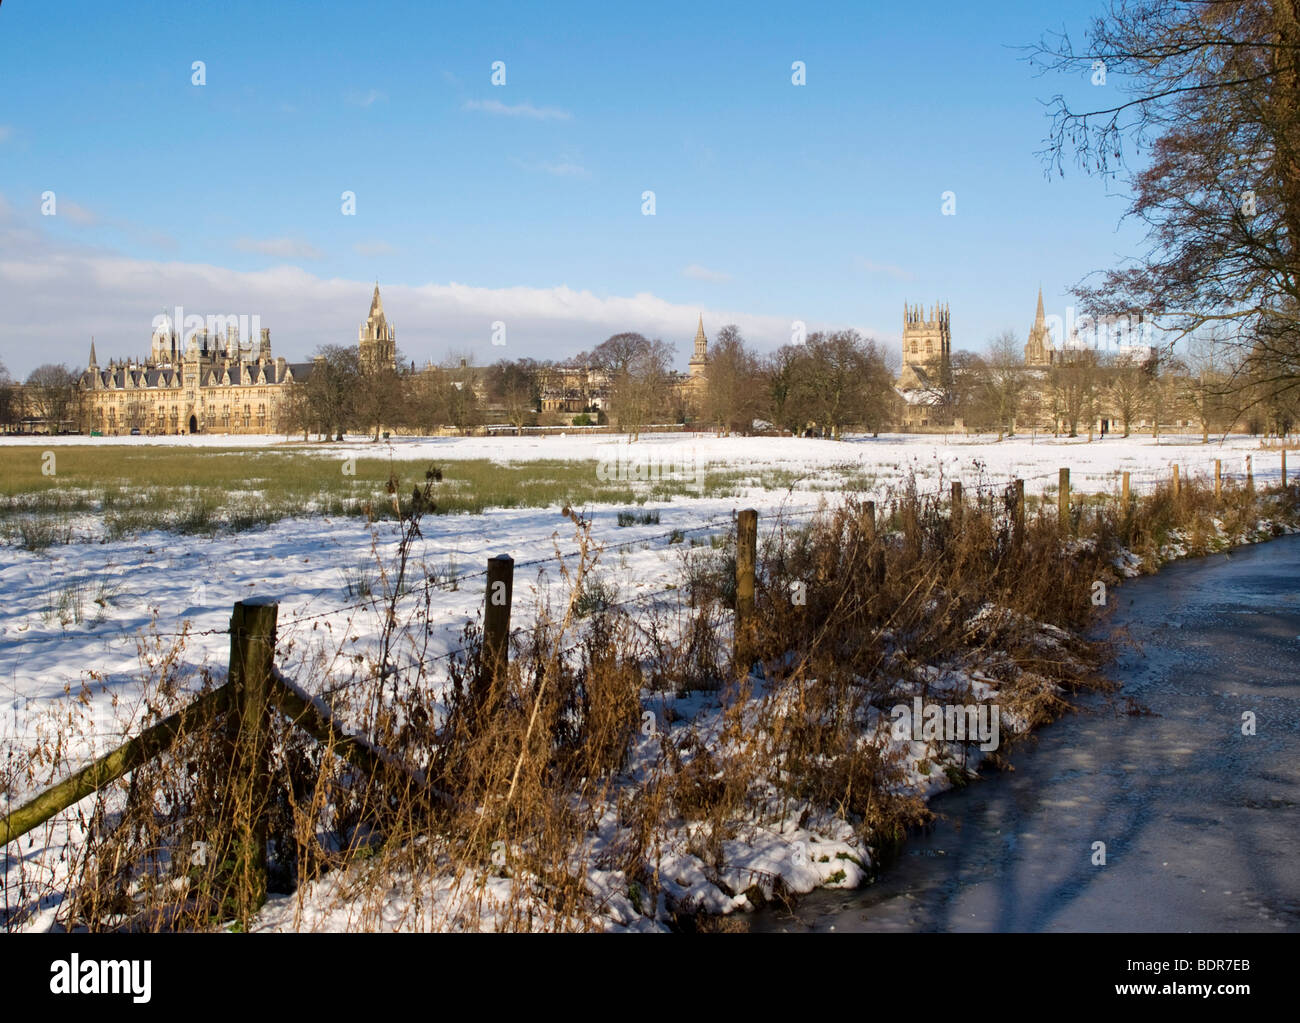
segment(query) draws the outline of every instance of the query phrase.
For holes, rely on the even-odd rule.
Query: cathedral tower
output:
[[[928,319],[920,306],[905,306],[902,346],[903,365],[899,386],[905,390],[939,386],[946,377],[950,366],[951,348],[950,315],[947,303],[934,305]]]
[[[395,328],[386,321],[379,290],[378,284],[376,283],[367,320],[360,326],[358,339],[360,360],[363,369],[368,371],[378,368],[395,369],[396,363]]]
[[[1046,321],[1041,286],[1038,293],[1036,317],[1024,349],[1025,365],[1032,368],[1042,368],[1051,366],[1055,360],[1055,351]]]

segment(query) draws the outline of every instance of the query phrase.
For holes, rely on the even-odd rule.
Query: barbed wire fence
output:
[[[1072,495],[1119,495],[1123,474],[1127,471],[1132,494],[1148,494],[1170,483],[1172,466],[1178,464],[1183,481],[1211,482],[1217,470],[1223,484],[1277,485],[1283,476],[1284,450],[1233,451],[1233,457],[1183,458],[1166,466],[1115,467],[1076,470],[1071,478]],[[281,636],[289,639],[316,622],[335,622],[343,615],[366,613],[388,615],[390,606],[426,591],[457,591],[489,574],[485,567],[442,578],[428,575],[406,588],[394,602],[391,594],[377,593],[361,599],[280,620]],[[1036,495],[1040,500],[1056,491],[1057,471],[997,476],[969,468],[944,479],[942,473],[934,486],[914,487],[914,496],[937,504],[945,499],[951,482],[962,482],[974,504],[988,503],[990,511],[1017,481],[1025,483],[1027,496]],[[790,491],[801,494],[818,493],[817,504],[779,505],[764,522],[769,532],[801,522],[832,506],[832,499],[850,495],[879,501],[882,514],[891,518],[905,494],[906,476],[894,475],[886,483],[845,491]],[[664,540],[670,547],[690,536],[733,527],[735,510],[626,540],[598,542],[594,548],[600,556],[633,548],[646,549]],[[230,628],[159,630],[146,627],[103,634],[108,642],[137,643],[143,640],[188,640],[230,635]],[[463,644],[432,654],[406,657],[399,665],[389,665],[388,671],[416,672],[469,652]],[[579,555],[577,548],[515,562],[515,569],[539,567],[564,562]],[[607,604],[610,608],[630,606],[681,591],[677,583]],[[55,633],[19,639],[20,644],[63,642],[67,636]],[[362,677],[321,691],[322,697],[374,680]],[[511,643],[530,633],[533,624],[515,626],[508,635]],[[111,737],[128,734],[127,729],[96,731],[97,736]],[[323,588],[308,598],[307,604],[324,592]],[[472,615],[465,617],[462,627],[475,621]],[[1287,469],[1287,480],[1295,479],[1294,469]],[[4,738],[7,743],[18,737],[12,733]]]

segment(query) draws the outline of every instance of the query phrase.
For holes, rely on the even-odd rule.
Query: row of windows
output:
[[[179,406],[172,406],[169,410],[164,407],[157,408],[156,412],[145,409],[134,409],[135,413],[143,420],[154,418],[160,424],[164,424],[169,418],[173,425],[178,424],[180,415]],[[117,422],[119,408],[111,406],[104,408],[96,408],[95,413],[98,422]],[[267,405],[261,402],[257,407],[257,422],[264,426],[267,418]],[[244,404],[242,411],[242,419],[245,426],[250,425],[253,418],[251,404]],[[221,408],[221,422],[228,427],[231,420],[231,406],[227,404]],[[206,418],[209,425],[216,425],[218,410],[213,406],[208,409]],[[240,409],[237,404],[234,411],[237,423],[241,417]],[[121,408],[122,419],[128,418],[126,408]]]
[[[157,395],[163,393],[170,395],[174,391],[178,397],[182,393],[183,389],[179,388],[169,388],[149,389],[141,387],[135,390],[151,390],[153,394]],[[268,397],[268,388],[263,387],[255,389],[249,389],[254,397],[263,399]],[[118,400],[119,404],[125,403],[126,399],[125,395],[119,395]],[[240,391],[245,390],[241,386]]]

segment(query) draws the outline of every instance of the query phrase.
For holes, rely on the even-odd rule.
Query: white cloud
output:
[[[682,272],[684,276],[692,279],[717,283],[722,283],[732,280],[732,275],[722,271],[713,270],[697,264],[691,264],[684,268]]]
[[[187,315],[258,315],[261,326],[271,329],[275,353],[294,361],[306,360],[323,343],[353,344],[368,307],[374,279],[324,278],[292,264],[246,272],[204,263],[127,258],[0,221],[0,253],[23,252],[23,260],[0,258],[0,337],[23,338],[23,346],[7,346],[0,355],[13,376],[24,376],[41,361],[84,363],[89,336],[97,336],[100,359],[146,355],[153,320],[162,304],[183,306]],[[614,333],[630,329],[672,343],[684,370],[700,311],[711,340],[723,324],[735,323],[760,352],[790,342],[792,319],[806,318],[809,331],[854,326],[866,334],[883,335],[863,324],[815,322],[797,311],[778,316],[681,304],[644,291],[631,295],[601,295],[564,286],[490,288],[455,282],[412,286],[381,281],[385,311],[396,327],[400,351],[409,359],[441,361],[450,350],[471,350],[482,364],[505,358],[561,359],[593,347]],[[491,345],[492,322],[506,322],[508,346]]]
[[[325,258],[324,252],[304,240],[288,238],[256,239],[241,236],[234,244],[241,251],[266,255],[276,258],[291,260],[319,260]]]
[[[467,100],[464,104],[464,109],[484,112],[502,116],[519,117],[540,120],[568,120],[572,117],[571,113],[558,108],[546,107],[536,107],[527,102],[509,106],[497,100]]]
[[[12,136],[13,132],[12,127],[8,125],[0,124],[0,143],[3,143],[9,140]]]
[[[93,226],[99,223],[100,219],[96,213],[72,201],[56,198],[56,207],[57,215],[66,217],[74,223],[80,226]]]
[[[377,102],[388,98],[386,93],[373,88],[363,93],[353,91],[346,94],[345,100],[349,105],[364,108],[368,108]]]
[[[379,241],[361,242],[355,243],[353,246],[354,251],[363,256],[378,256],[391,254],[397,251],[395,247],[386,241],[378,240]]]

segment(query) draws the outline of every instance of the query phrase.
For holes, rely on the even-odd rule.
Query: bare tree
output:
[[[1022,349],[1014,332],[1010,330],[1003,330],[989,341],[986,366],[988,370],[986,387],[987,403],[997,430],[999,442],[1007,434],[1014,434],[1016,430],[1016,421],[1021,408],[1027,381]]]
[[[736,325],[728,325],[721,328],[711,348],[706,375],[705,417],[725,436],[735,430],[751,433],[753,421],[764,411],[764,395],[759,360],[748,348]]]
[[[517,361],[501,360],[488,368],[485,385],[488,400],[500,404],[505,413],[508,422],[516,428],[516,434],[521,433],[524,426],[534,423],[540,404],[539,381],[539,367],[532,359],[522,359]]]
[[[805,345],[784,345],[769,356],[763,367],[769,407],[776,425],[798,436],[805,432],[812,418],[811,408],[813,403],[810,368]]]
[[[448,395],[450,382],[445,370],[436,366],[430,366],[415,373],[407,388],[403,409],[403,420],[408,427],[431,435],[439,427],[450,423]]]
[[[361,373],[358,348],[352,346],[328,345],[317,349],[313,367],[304,385],[307,416],[318,434],[323,438],[339,435],[355,421],[354,405]]]
[[[15,385],[5,365],[0,362],[0,427],[8,427],[13,425],[19,420],[18,396]]]
[[[1089,173],[1124,177],[1132,195],[1126,215],[1147,225],[1146,249],[1139,257],[1103,274],[1099,283],[1074,289],[1090,313],[1105,315],[1141,308],[1158,317],[1157,327],[1169,332],[1165,347],[1215,323],[1254,361],[1252,372],[1236,381],[1242,393],[1249,378],[1254,402],[1300,390],[1300,278],[1296,241],[1300,236],[1300,4],[1295,0],[1175,2],[1171,0],[1112,0],[1088,28],[1084,45],[1076,51],[1068,34],[1046,38],[1033,48],[1031,60],[1045,71],[1091,74],[1098,103],[1079,110],[1058,94],[1051,102],[1053,122],[1044,154],[1048,167],[1062,173],[1069,154]],[[1130,167],[1130,154],[1144,156],[1141,169]]]
[[[43,421],[50,433],[58,433],[75,411],[78,374],[65,365],[45,364],[36,368],[27,378],[24,391],[30,409],[35,418]]]
[[[819,332],[809,336],[805,343],[808,362],[802,392],[811,405],[812,418],[828,431],[833,439],[842,439],[844,426],[860,423],[875,433],[889,413],[888,395],[892,393],[892,382],[883,353],[873,340],[865,339],[853,329],[825,334]]]
[[[442,362],[446,381],[445,397],[448,422],[464,435],[483,421],[483,409],[479,391],[481,374],[478,367],[474,365],[472,352],[461,353],[453,352]]]
[[[400,415],[405,385],[411,374],[382,361],[371,365],[359,365],[360,371],[355,380],[352,411],[358,425],[373,433],[373,440],[378,442],[382,427],[395,425]],[[399,353],[395,353],[395,366],[401,367],[404,361]]]
[[[1116,411],[1123,425],[1123,437],[1129,437],[1134,423],[1146,408],[1148,404],[1151,379],[1143,362],[1138,362],[1125,353],[1111,358],[1110,363],[1106,368],[1106,381],[1105,392],[1110,404]]]
[[[958,351],[952,355],[949,366],[949,388],[931,388],[928,405],[931,411],[930,420],[936,423],[955,422],[958,416],[967,427],[982,431],[994,429],[998,418],[993,392],[990,366],[982,356],[966,351]]]
[[[1098,353],[1089,348],[1063,348],[1049,374],[1055,413],[1060,424],[1067,428],[1069,437],[1077,437],[1080,421],[1086,422],[1091,436],[1098,400],[1100,378]]]
[[[660,339],[649,340],[637,333],[620,333],[612,336],[591,352],[591,364],[608,378],[613,416],[620,430],[628,432],[632,441],[639,439],[640,432],[667,405],[671,381],[672,348]]]

